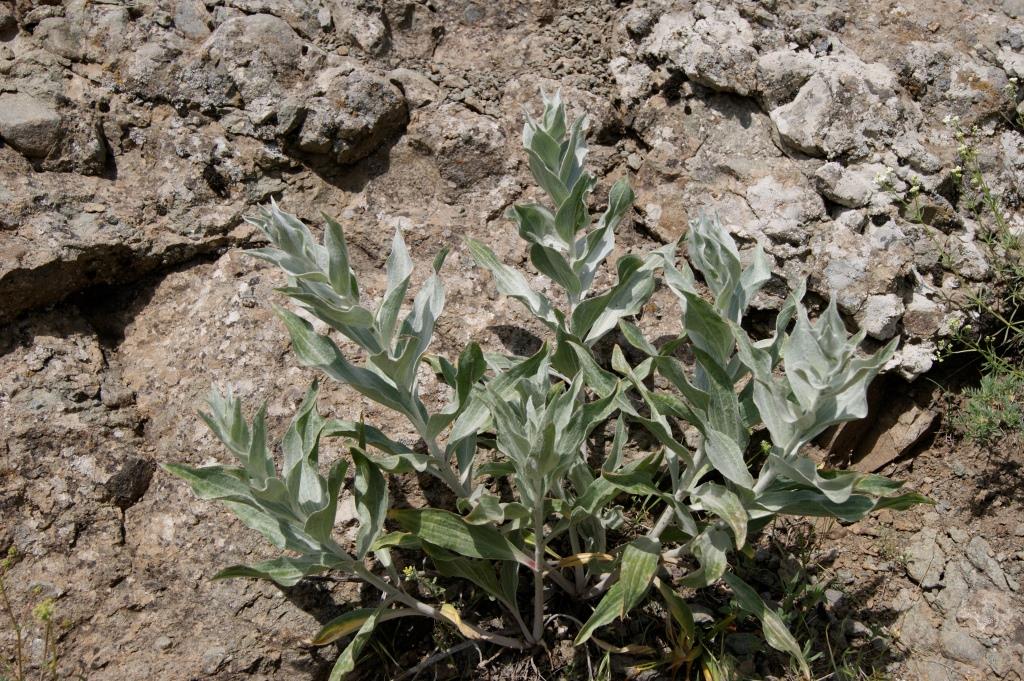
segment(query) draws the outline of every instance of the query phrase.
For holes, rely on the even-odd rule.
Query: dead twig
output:
[[[479,642],[474,640],[466,640],[444,651],[439,652],[427,658],[401,675],[396,677],[395,681],[403,681],[406,679],[413,679],[429,667],[443,660],[455,655],[463,650],[473,647],[477,648],[478,654],[482,655],[479,649]]]

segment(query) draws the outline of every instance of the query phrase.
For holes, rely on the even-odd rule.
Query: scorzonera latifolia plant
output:
[[[237,398],[213,392],[204,420],[238,460],[237,465],[167,466],[202,498],[217,500],[286,554],[270,561],[226,568],[217,577],[255,577],[291,587],[308,574],[346,572],[381,592],[378,604],[353,609],[325,626],[312,640],[322,645],[353,634],[330,678],[348,674],[376,624],[398,617],[426,617],[450,623],[465,637],[521,650],[543,643],[549,614],[545,604],[556,589],[593,607],[574,639],[579,645],[653,596],[663,602],[679,635],[666,664],[692,662],[702,654],[685,594],[724,581],[739,608],[760,620],[768,644],[791,655],[806,676],[808,664],[780,617],[729,566],[753,533],[779,514],[829,516],[852,522],[877,508],[904,508],[924,499],[879,476],[819,469],[801,449],[827,427],[866,415],[866,387],[893,352],[893,344],[868,357],[857,352],[864,334],[849,335],[833,304],[815,321],[809,320],[798,285],[778,314],[773,337],[754,341],[741,326],[749,302],[770,277],[768,261],[759,248],[744,269],[734,242],[714,219],[693,221],[685,241],[690,267],[671,244],[642,257],[626,254],[615,263],[616,283],[605,291],[593,291],[596,274],[613,249],[616,229],[634,198],[625,180],[610,188],[607,208],[594,220],[587,203],[596,181],[585,171],[585,120],[569,124],[559,95],[546,99],[540,120],[527,119],[522,136],[532,174],[551,203],[516,205],[509,211],[536,267],[565,292],[562,300],[550,300],[482,243],[469,240],[468,250],[502,293],[519,301],[552,332],[548,341],[530,358],[489,354],[471,342],[456,359],[426,355],[446,297],[440,274],[446,253],[436,256],[432,274],[406,306],[413,265],[399,231],[386,264],[387,288],[377,305],[367,304],[351,268],[341,225],[327,217],[321,245],[302,221],[272,205],[255,219],[271,246],[250,252],[283,268],[289,281],[280,293],[362,349],[363,361],[353,363],[301,316],[279,307],[298,360],[407,419],[426,446],[411,447],[371,424],[322,417],[317,408],[317,384],[312,386],[280,442],[280,465],[269,447],[263,409],[247,422]],[[402,579],[402,570],[426,562],[441,576],[465,580],[492,598],[504,611],[503,626],[484,628],[451,604],[423,594]],[[632,321],[661,280],[678,298],[681,326],[679,336],[656,348]],[[387,477],[414,472],[433,476],[458,499],[452,508],[392,509]],[[339,493],[350,472],[359,525],[353,546],[338,541],[333,529]],[[451,388],[451,403],[433,413],[419,397],[423,361]],[[643,531],[622,532],[631,497],[657,500],[657,511]],[[617,344],[608,359],[595,356],[594,343],[616,328],[642,361],[633,365]],[[659,446],[639,457],[625,455],[630,426],[647,429]],[[318,460],[322,440],[340,438],[350,453],[325,471]],[[700,432],[699,444],[691,450],[678,434],[687,424]],[[615,435],[600,449],[590,435],[600,427]],[[751,433],[765,431],[768,445],[751,446]],[[685,575],[673,581],[665,566],[682,568]],[[712,295],[698,293],[697,272]],[[655,374],[668,389],[651,388]]]

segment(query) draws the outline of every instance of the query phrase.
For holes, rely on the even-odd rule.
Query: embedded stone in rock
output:
[[[848,168],[837,162],[829,162],[820,167],[815,173],[815,187],[828,199],[840,205],[851,208],[859,208],[868,204],[874,192],[873,178],[865,172],[858,172],[857,168]]]
[[[816,72],[802,87],[793,101],[772,111],[770,116],[784,143],[809,155],[830,158],[838,157],[863,158],[875,145],[888,143],[896,135],[905,114],[898,92],[896,77],[884,64],[867,64],[852,56],[837,56],[821,60]]]
[[[458,188],[466,188],[486,177],[500,173],[504,169],[507,156],[505,152],[506,138],[496,119],[473,112],[458,104],[446,104],[436,109],[422,111],[410,126],[408,133],[411,144],[435,157],[441,177],[454,184]]]
[[[1012,50],[1004,47],[1000,52],[998,56],[999,61],[1003,69],[1011,76],[1019,79],[1024,78],[1024,54]]]
[[[81,32],[82,27],[74,25],[67,19],[63,17],[49,17],[40,22],[33,31],[33,36],[39,38],[47,51],[68,59],[79,61],[85,58],[86,38]]]
[[[897,331],[897,326],[904,313],[905,308],[901,298],[894,294],[885,294],[869,296],[856,316],[859,327],[864,330],[873,338],[884,341],[893,337]]]
[[[753,48],[754,34],[748,22],[733,9],[713,9],[705,7],[704,16],[698,19],[693,26],[693,32],[680,51],[672,56],[672,60],[679,64],[689,79],[714,89],[748,95],[754,90],[757,53]]]
[[[755,69],[757,54],[753,46],[755,35],[749,23],[733,8],[719,9],[701,4],[692,13],[676,12],[663,14],[640,49],[643,55],[666,61],[693,81],[713,89],[747,95],[754,91],[756,83]]]
[[[985,647],[975,639],[965,630],[954,623],[947,621],[940,632],[940,644],[945,655],[950,658],[964,663],[975,664],[982,662],[985,655]]]
[[[0,136],[11,146],[26,156],[33,158],[45,157],[60,139],[62,118],[54,108],[33,96],[23,93],[5,93],[0,96]]]
[[[296,147],[304,153],[329,156],[338,164],[349,164],[368,156],[387,139],[402,129],[408,117],[405,98],[397,87],[380,76],[365,70],[356,69],[346,73],[338,73],[322,85],[323,95],[309,99],[305,104],[306,113],[296,140]]]
[[[107,145],[99,124],[83,111],[77,111],[68,117],[61,134],[59,142],[49,155],[42,165],[42,169],[66,172],[75,172],[86,175],[101,175],[106,168],[107,154]]]
[[[947,556],[937,542],[937,530],[933,528],[924,528],[912,537],[906,549],[907,571],[910,577],[924,589],[930,589],[940,585]]]
[[[399,85],[407,101],[410,108],[418,108],[437,101],[441,98],[439,87],[430,80],[424,73],[408,68],[398,68],[387,73],[387,77],[391,82]]]
[[[609,70],[618,86],[619,96],[623,102],[627,103],[639,101],[649,93],[652,87],[652,70],[645,64],[632,62],[627,57],[620,56],[612,60],[609,64]]]
[[[660,16],[647,35],[640,50],[641,56],[661,61],[669,59],[672,54],[680,49],[687,41],[692,32],[695,21],[693,14],[685,11],[665,12]],[[630,15],[626,15],[628,31]]]
[[[758,58],[755,68],[756,88],[760,99],[765,109],[769,111],[792,101],[800,89],[815,72],[817,67],[815,58],[810,52],[804,51],[797,52],[787,49],[767,53]]]
[[[907,611],[899,623],[899,639],[906,645],[910,647],[929,648],[938,641],[938,633],[932,621],[933,614],[931,609],[924,600],[920,599],[911,609]]]
[[[968,544],[966,555],[971,564],[980,571],[984,573],[995,586],[1004,590],[1008,588],[1006,577],[998,561],[992,557],[992,549],[988,542],[980,536],[974,536]]]
[[[16,28],[17,22],[13,12],[13,6],[9,6],[8,4],[2,4],[0,7],[0,32],[6,32]]]
[[[133,457],[124,463],[118,471],[108,480],[104,484],[104,493],[103,498],[124,511],[138,502],[148,489],[156,466],[152,460]]]
[[[759,221],[760,230],[772,240],[796,244],[806,243],[807,225],[824,217],[825,207],[819,195],[808,186],[802,175],[795,174],[791,177],[779,178],[772,176],[766,176],[746,190],[746,199]]]
[[[908,381],[912,381],[931,370],[937,358],[937,348],[934,342],[926,341],[919,343],[905,343],[894,355],[892,361],[900,375]]]
[[[903,324],[905,332],[910,335],[919,338],[930,338],[937,333],[945,316],[942,306],[919,293],[914,293],[910,303],[906,307],[903,317]]]
[[[975,239],[976,234],[980,228],[977,223],[970,220],[964,220],[965,232],[949,235],[946,241],[945,249],[950,258],[952,271],[970,280],[977,281],[987,280],[992,275],[992,269],[984,252]]]
[[[230,19],[219,26],[205,43],[205,51],[209,61],[225,71],[234,83],[249,110],[260,101],[279,97],[283,88],[299,77],[303,43],[293,29],[283,19],[267,14],[254,14]]]
[[[211,32],[209,27],[212,19],[204,4],[201,0],[178,0],[175,10],[174,25],[185,37],[195,40],[205,39]]]
[[[1024,614],[1017,610],[1007,598],[1005,591],[997,589],[982,588],[975,591],[961,603],[955,613],[956,622],[971,631],[986,637],[995,637],[1004,636],[1020,627],[1024,627]]]
[[[336,0],[331,4],[331,14],[336,30],[344,30],[350,39],[365,52],[371,55],[380,55],[386,52],[390,42],[387,27],[378,15],[361,7],[352,7],[340,1]]]

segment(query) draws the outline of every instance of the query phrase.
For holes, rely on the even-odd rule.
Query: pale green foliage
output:
[[[730,558],[746,546],[748,536],[778,514],[819,515],[854,520],[879,507],[903,508],[923,500],[915,494],[898,495],[899,485],[878,476],[819,470],[801,449],[830,425],[866,415],[865,390],[894,347],[863,357],[858,350],[863,334],[850,337],[833,305],[814,323],[802,305],[803,285],[798,285],[779,313],[773,337],[755,342],[742,327],[744,311],[772,273],[759,247],[744,268],[735,243],[717,221],[703,217],[693,222],[686,239],[689,261],[710,289],[710,301],[699,293],[696,274],[671,244],[642,258],[625,254],[615,264],[616,282],[608,291],[593,292],[594,277],[614,248],[615,228],[630,209],[633,195],[624,180],[610,189],[607,208],[593,221],[587,203],[595,181],[584,169],[586,121],[568,124],[558,95],[546,100],[542,118],[525,122],[523,139],[533,175],[553,205],[516,205],[509,212],[537,267],[566,294],[558,304],[530,287],[522,273],[502,263],[486,245],[470,240],[467,249],[503,293],[518,300],[553,333],[533,357],[491,356],[472,343],[455,360],[425,355],[444,304],[440,255],[406,315],[402,315],[413,267],[399,231],[394,238],[383,299],[367,307],[351,270],[340,225],[327,218],[321,246],[302,222],[273,205],[254,220],[272,244],[252,253],[277,264],[289,275],[282,294],[364,350],[362,362],[347,361],[333,341],[295,313],[279,308],[300,363],[319,370],[408,419],[426,445],[418,452],[369,425],[324,418],[317,412],[314,384],[281,441],[282,464],[278,472],[267,445],[263,410],[248,424],[236,399],[213,392],[206,421],[240,463],[234,466],[168,466],[203,498],[218,500],[289,555],[254,565],[227,568],[220,577],[262,577],[290,587],[304,576],[332,569],[354,574],[382,592],[380,607],[355,609],[327,625],[313,640],[323,644],[356,632],[331,678],[348,673],[376,623],[402,616],[427,616],[449,623],[465,636],[517,648],[539,644],[544,636],[546,587],[558,587],[577,599],[594,599],[594,613],[577,634],[577,645],[646,601],[653,583],[679,627],[689,661],[701,657],[692,616],[677,587],[703,588],[725,579],[740,609],[761,620],[767,643],[792,655],[806,674],[801,650],[776,613],[730,569]],[[417,598],[409,592],[407,554],[425,556],[440,575],[469,581],[503,607],[514,635],[477,628],[435,591]],[[387,475],[414,471],[434,475],[459,499],[455,508],[389,510]],[[653,292],[659,278],[679,299],[681,331],[678,337],[656,348],[631,321]],[[360,528],[353,546],[341,546],[332,531],[339,490],[351,469]],[[656,521],[628,541],[609,543],[633,505],[623,498],[652,499],[662,510]],[[451,403],[432,413],[420,398],[418,368],[424,361],[451,390]],[[608,364],[594,354],[594,343],[614,329],[645,358],[634,367],[615,345]],[[625,457],[629,423],[648,430],[661,446],[637,460]],[[323,475],[319,461],[320,441],[340,437],[348,442],[351,464],[340,458]],[[533,574],[532,626],[521,614],[520,572]],[[592,452],[590,434],[613,418],[615,435],[607,451]],[[694,451],[678,439],[680,421],[693,425],[702,437]],[[764,429],[771,438],[766,457],[750,445],[752,431]],[[682,563],[690,572],[672,585],[663,569],[665,562]],[[505,478],[514,498],[501,497],[487,477]],[[485,440],[498,454],[482,462],[479,453]],[[685,345],[696,360],[690,367],[677,358]],[[651,389],[655,373],[671,388]]]

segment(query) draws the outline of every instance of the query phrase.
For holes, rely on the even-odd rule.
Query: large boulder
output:
[[[733,8],[718,9],[702,3],[690,14],[671,13],[663,15],[654,28],[644,47],[646,53],[665,60],[673,66],[683,71],[689,79],[713,89],[747,95],[753,91],[756,83],[755,70],[758,55],[753,46],[755,35],[749,23]]]
[[[408,116],[406,102],[400,89],[380,75],[361,68],[342,67],[321,76],[317,82],[316,96],[303,100],[293,100],[306,113],[294,138],[294,145],[302,153],[317,156],[324,156],[340,164],[350,164],[366,156],[403,128]]]
[[[204,58],[210,65],[227,73],[240,93],[246,109],[255,112],[272,108],[275,101],[281,98],[285,89],[300,78],[303,55],[303,42],[288,23],[278,17],[267,14],[254,14],[228,20],[217,28],[204,45]]]
[[[907,113],[901,100],[896,76],[888,67],[879,63],[868,64],[853,56],[836,56],[820,60],[816,71],[801,88],[792,101],[773,110],[770,115],[784,144],[808,155],[829,158],[864,158],[873,149],[892,140],[898,133]]]

